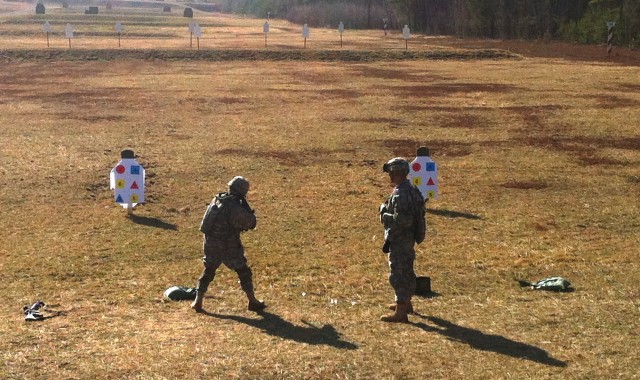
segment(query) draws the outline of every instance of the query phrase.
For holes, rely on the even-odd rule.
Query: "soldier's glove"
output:
[[[250,206],[246,200],[247,199],[242,199],[241,202],[240,202],[244,209],[248,211],[253,214],[256,212],[250,207]]]
[[[383,224],[385,228],[389,228],[391,225],[393,221],[393,214],[387,213],[385,213],[381,215],[381,221]]]
[[[382,247],[382,252],[385,253],[385,254],[390,252],[390,248],[391,242],[389,240],[385,240],[385,241]]]
[[[379,208],[380,223],[381,222],[382,224],[382,215],[386,213],[387,212],[387,208],[385,204],[381,204]]]

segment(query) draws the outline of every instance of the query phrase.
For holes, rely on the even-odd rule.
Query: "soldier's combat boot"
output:
[[[262,310],[266,308],[267,307],[265,303],[258,300],[253,293],[247,293],[247,296],[249,300],[248,305],[248,310],[250,311],[257,312]]]
[[[408,306],[407,313],[409,314],[413,314],[414,312],[414,311],[411,300],[408,301]],[[393,303],[388,305],[389,310],[395,311],[396,309],[396,303]]]
[[[408,317],[407,313],[409,302],[408,301],[404,302],[397,302],[395,307],[394,313],[383,316],[380,319],[385,322],[404,323],[408,323]]]
[[[203,310],[202,304],[203,305],[204,292],[198,291],[196,293],[196,297],[192,304],[191,303],[191,308],[197,312],[202,312]]]

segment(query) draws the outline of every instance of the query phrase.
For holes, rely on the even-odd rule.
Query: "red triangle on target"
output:
[[[139,188],[136,181],[134,181],[130,188],[133,189],[139,189]]]
[[[428,186],[432,186],[435,185],[435,184],[431,177],[430,177],[427,183]]]

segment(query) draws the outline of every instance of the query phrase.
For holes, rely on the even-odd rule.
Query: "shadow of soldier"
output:
[[[525,343],[519,342],[497,335],[490,335],[477,330],[460,326],[436,317],[427,317],[419,315],[421,318],[426,319],[436,324],[436,328],[420,322],[412,324],[428,332],[436,332],[444,336],[453,341],[466,344],[475,349],[486,351],[490,351],[504,355],[529,360],[543,364],[556,367],[567,367],[566,362],[551,357],[545,350]]]
[[[250,318],[232,315],[227,315],[205,312],[204,314],[221,319],[233,320],[259,329],[270,335],[302,343],[314,345],[319,345],[323,344],[342,349],[347,349],[351,350],[359,348],[358,346],[350,342],[341,339],[341,336],[332,325],[324,325],[321,327],[317,327],[303,320],[302,322],[307,326],[298,326],[291,323],[274,314],[268,312],[262,311],[259,319]]]
[[[451,210],[447,210],[427,208],[427,213],[429,214],[451,218],[462,218],[476,220],[484,220],[484,218],[480,216],[473,214],[455,211]]]
[[[165,222],[158,218],[152,217],[140,216],[132,214],[127,216],[131,221],[137,224],[169,230],[177,230],[177,226],[173,224]]]

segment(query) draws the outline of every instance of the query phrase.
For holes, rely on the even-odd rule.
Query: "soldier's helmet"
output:
[[[409,172],[409,165],[408,161],[401,157],[397,157],[390,160],[383,165],[383,172],[389,173],[397,171],[402,171],[406,174],[410,173]]]
[[[229,189],[238,194],[244,197],[248,193],[250,186],[249,182],[243,177],[241,176],[236,176],[228,183]]]

